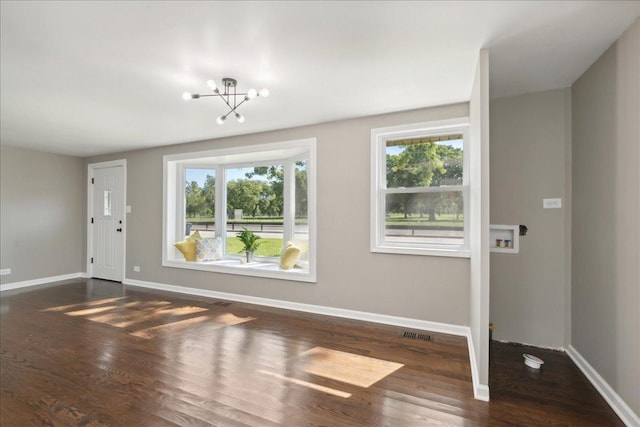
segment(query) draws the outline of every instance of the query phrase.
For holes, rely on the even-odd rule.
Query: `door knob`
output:
[[[122,232],[122,228],[119,228],[115,230],[118,232]]]

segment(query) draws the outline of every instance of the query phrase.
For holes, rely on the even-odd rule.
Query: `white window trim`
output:
[[[455,257],[470,258],[469,243],[469,154],[469,117],[372,129],[371,137],[370,228],[370,252],[381,253]],[[464,208],[464,245],[459,246],[387,241],[385,237],[385,193],[458,191],[463,190]],[[419,187],[386,189],[386,141],[390,139],[409,138],[413,136],[422,136],[439,135],[453,132],[463,133],[464,137],[463,164],[463,185],[442,188],[432,187]]]
[[[169,155],[163,156],[163,220],[162,243],[162,266],[167,267],[290,280],[315,283],[317,268],[316,257],[317,215],[316,192],[316,138],[265,144]],[[210,262],[188,262],[179,258],[172,244],[184,238],[179,232],[185,228],[185,218],[178,212],[184,212],[184,168],[204,168],[216,170],[216,206],[225,206],[226,180],[226,169],[264,165],[281,164],[288,169],[298,160],[306,160],[307,166],[309,249],[307,269],[280,270],[278,257],[261,257],[251,264],[242,264],[240,255],[224,255],[223,259]],[[218,237],[226,237],[226,209],[216,209],[215,219],[219,232]],[[292,237],[294,224],[284,225],[283,242]],[[283,216],[292,214],[294,207],[286,196]],[[284,191],[295,195],[295,187],[285,179]],[[252,156],[261,160],[251,161]],[[291,179],[295,180],[295,176],[288,174]]]

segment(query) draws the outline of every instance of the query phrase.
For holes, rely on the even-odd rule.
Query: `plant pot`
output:
[[[252,251],[246,251],[246,262],[249,263],[253,262],[254,254],[254,252]]]

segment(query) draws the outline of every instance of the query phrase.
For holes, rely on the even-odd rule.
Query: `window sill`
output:
[[[408,255],[434,256],[462,258],[470,258],[470,252],[468,249],[448,248],[428,248],[406,247],[387,245],[381,245],[371,248],[371,252],[376,253],[401,254]]]
[[[193,262],[182,260],[167,260],[162,263],[163,267],[169,267],[221,273],[287,280],[315,283],[316,281],[315,275],[311,274],[308,268],[295,268],[291,270],[282,270],[276,262],[264,261],[255,261],[251,263],[243,263],[236,258],[205,262]]]

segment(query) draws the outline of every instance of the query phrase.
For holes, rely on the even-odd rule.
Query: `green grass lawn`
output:
[[[256,256],[279,257],[281,253],[283,245],[282,239],[270,238],[263,238],[258,241],[262,242],[255,253]],[[243,245],[239,239],[228,234],[226,241],[226,253],[231,254],[242,254]]]
[[[270,238],[263,238],[259,240],[263,242],[255,253],[256,256],[275,257],[280,257],[283,245],[282,239]],[[229,234],[226,243],[226,254],[245,254],[242,252],[243,246],[239,239],[230,235]],[[306,242],[296,242],[297,246],[301,248],[304,254],[308,249]]]
[[[454,215],[445,214],[443,215],[436,215],[436,221],[429,221],[428,214],[422,217],[418,216],[410,216],[406,218],[401,214],[393,214],[391,215],[387,215],[385,223],[388,225],[420,226],[427,227],[452,227],[463,228],[465,222],[461,214],[459,218]]]
[[[270,223],[283,223],[283,217],[258,217],[254,218],[245,216],[243,219],[236,220],[234,219],[228,219],[228,222],[239,223],[237,224],[246,223],[259,223],[263,222]],[[185,222],[198,223],[206,222],[209,223],[214,223],[215,221],[214,217],[210,216],[198,216],[194,217],[187,217]],[[307,223],[307,218],[297,218],[296,221],[297,224],[302,224]]]
[[[228,222],[242,223],[243,222],[282,222],[284,218],[280,217],[260,217],[254,218],[245,216],[243,219],[227,219]],[[187,217],[185,222],[211,222],[211,223],[215,222],[215,218],[211,216],[198,216],[194,217]]]
[[[208,222],[213,223],[215,222],[213,217],[209,216],[197,216],[193,217],[187,217],[186,220],[187,223],[200,222]]]

